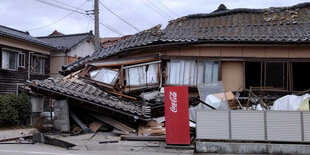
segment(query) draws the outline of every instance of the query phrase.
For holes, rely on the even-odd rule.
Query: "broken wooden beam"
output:
[[[107,91],[108,93],[119,96],[123,97],[134,100],[137,100],[137,98],[123,94],[111,91]]]
[[[131,133],[137,132],[136,131],[136,130],[131,128],[126,125],[115,120],[109,117],[97,114],[92,114],[91,112],[91,115],[97,119],[114,127],[115,128],[116,128],[128,134]]]
[[[33,136],[33,142],[38,142],[40,143],[52,145],[61,147],[66,148],[68,149],[73,147],[76,146],[75,144],[65,141],[45,135],[41,133],[34,133]]]
[[[116,140],[110,140],[108,141],[99,141],[99,144],[112,143],[118,143],[120,141]]]
[[[19,140],[20,138],[27,139],[31,138],[33,136],[31,135],[27,135],[23,136],[13,137],[0,139],[0,142],[4,142],[8,141]]]
[[[70,111],[69,113],[71,118],[75,121],[78,125],[79,126],[82,128],[83,132],[84,133],[88,133],[89,131],[88,127],[76,116],[74,112]]]
[[[138,141],[165,141],[165,136],[146,136],[130,135],[122,135],[121,138],[121,140],[125,140]]]
[[[104,124],[98,121],[95,121],[90,124],[89,125],[89,129],[93,132],[97,132],[97,130],[101,128],[103,125]]]

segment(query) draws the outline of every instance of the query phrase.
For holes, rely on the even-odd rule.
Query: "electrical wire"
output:
[[[172,17],[166,13],[158,7],[153,3],[151,1],[147,0],[145,1],[148,2],[150,4],[156,9],[160,12],[167,16],[168,18],[172,19]]]
[[[84,14],[84,12],[78,11],[76,10],[81,8],[74,9],[70,9],[59,5],[55,4],[42,0],[35,0],[37,1],[45,4],[48,5],[61,9],[74,12],[81,14]],[[86,0],[85,4],[87,2]]]
[[[165,8],[171,13],[177,17],[179,17],[179,15],[178,15],[166,6],[161,2],[159,1],[161,0],[157,0],[157,2]]]
[[[66,6],[68,7],[72,7],[71,8],[83,11],[87,11],[86,10],[79,8],[77,8],[68,4],[57,0],[53,0],[53,1]]]
[[[86,0],[85,2],[81,4],[77,9],[76,7],[76,10],[74,10],[73,10],[68,14],[51,23],[47,25],[36,28],[35,28],[28,30],[29,32],[32,31],[42,29],[50,26],[51,25],[52,25],[64,19],[74,13],[75,13],[75,11],[80,8],[89,0]]]
[[[149,24],[149,26],[150,26],[157,25],[151,22],[147,19],[138,13],[133,9],[132,10],[129,6],[128,8],[128,5],[124,4],[122,1],[118,0],[116,0],[121,6],[127,9],[131,12],[135,14],[135,16],[138,16],[139,17]]]
[[[147,3],[145,2],[143,1],[145,0],[140,0],[143,4],[149,8],[163,17],[169,20],[171,19],[168,18],[160,12],[155,9]]]
[[[127,24],[132,27],[139,32],[140,30],[136,27],[124,19],[120,17],[120,16],[115,13],[110,9],[102,3],[99,1],[100,6],[101,5],[111,13],[118,18]]]
[[[111,26],[105,23],[99,19],[99,24],[107,28],[115,33],[119,34],[120,35],[125,35],[123,33],[116,29],[115,29]],[[88,17],[89,17],[93,20],[95,19],[91,16],[89,14]]]

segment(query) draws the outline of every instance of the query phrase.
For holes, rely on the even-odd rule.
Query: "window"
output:
[[[115,82],[118,76],[119,72],[114,70],[102,68],[98,70],[91,71],[90,74],[91,79],[102,82],[108,84],[114,85]]]
[[[292,62],[292,83],[293,91],[304,91],[309,89],[310,87],[310,79],[309,81],[310,72],[308,70],[310,67],[310,63],[308,62]]]
[[[25,67],[25,54],[23,53],[19,53],[19,65],[17,66],[21,67]]]
[[[138,86],[151,84],[155,84],[159,82],[158,77],[158,69],[159,65],[157,64],[149,64],[151,65],[146,65],[137,67],[127,68],[125,69],[126,79],[126,85],[129,86]]]
[[[4,49],[2,51],[2,69],[18,70],[17,69],[17,60],[18,52],[12,50]]]
[[[168,77],[166,83],[172,85],[195,85],[205,83],[215,82],[218,81],[218,77],[219,63],[216,61],[205,61],[187,60],[182,60],[172,59],[171,61],[167,63],[167,73]]]
[[[273,89],[284,90],[288,89],[288,72],[287,70],[288,66],[286,62],[245,62],[245,78],[246,88],[255,87],[263,87],[267,89]]]
[[[45,57],[36,55],[32,55],[31,60],[31,72],[40,74],[44,74],[45,68],[44,70],[45,66]]]

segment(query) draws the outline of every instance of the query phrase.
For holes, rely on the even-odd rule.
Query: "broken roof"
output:
[[[17,40],[19,40],[27,42],[38,45],[52,48],[54,47],[50,44],[37,38],[30,35],[29,32],[25,32],[11,28],[0,25],[0,36],[11,38]]]
[[[28,83],[29,87],[34,87],[33,91],[37,91],[41,92],[41,89],[50,92],[76,99],[108,109],[131,116],[133,116],[143,120],[150,118],[151,112],[151,107],[148,105],[143,105],[140,103],[133,103],[118,99],[118,98],[105,92],[98,88],[86,83],[82,80],[76,79],[68,79],[66,80],[58,78],[50,78],[43,80],[34,80]]]
[[[89,38],[89,37],[93,37],[92,31],[87,33],[74,34],[66,35],[53,35],[42,37],[38,37],[39,39],[49,43],[56,47],[57,49],[66,50],[70,49],[74,47],[80,43],[81,42]]]
[[[91,56],[82,60],[63,67],[63,73],[68,73],[77,68],[81,68],[85,62],[102,59],[111,56],[116,55],[129,50],[141,48],[153,45],[168,45],[172,43],[184,44],[191,43],[310,43],[310,3],[302,3],[289,7],[279,7],[263,9],[248,9],[244,8],[236,9],[228,9],[222,5],[214,12],[205,14],[195,14],[186,16],[170,21],[165,29],[161,30],[159,25],[131,36],[109,47],[93,53]]]

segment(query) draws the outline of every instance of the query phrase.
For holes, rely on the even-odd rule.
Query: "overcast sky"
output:
[[[169,20],[190,14],[203,13],[209,13],[217,9],[220,4],[225,4],[228,9],[239,8],[263,8],[294,5],[300,3],[306,2],[306,0],[100,0],[100,2],[131,25],[133,26],[130,26],[111,13],[100,4],[100,18],[101,22],[100,29],[100,37],[116,37],[122,35],[133,34],[137,32],[136,27],[139,31],[147,29],[159,24],[162,24],[163,28],[167,24]],[[93,10],[93,0],[0,0],[0,11],[1,17],[0,24],[9,27],[24,31],[29,31],[32,36],[44,36],[49,34],[56,30],[65,34],[80,33],[88,32],[93,29],[94,22],[91,16],[85,15],[86,10]],[[55,5],[63,8],[67,8],[67,10],[58,8],[44,3]],[[104,25],[111,28],[109,29],[102,25]],[[76,10],[76,12],[72,12],[71,10]]]

